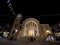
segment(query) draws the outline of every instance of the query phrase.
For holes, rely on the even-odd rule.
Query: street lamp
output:
[[[51,31],[50,30],[46,30],[46,35],[52,34],[51,33]]]

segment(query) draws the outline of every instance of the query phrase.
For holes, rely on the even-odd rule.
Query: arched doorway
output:
[[[34,18],[29,18],[25,20],[22,25],[22,29],[23,31],[22,35],[28,37],[39,37],[39,29],[40,27],[39,26],[40,24],[38,20]]]

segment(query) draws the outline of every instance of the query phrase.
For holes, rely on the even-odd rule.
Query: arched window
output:
[[[29,19],[25,20],[22,25],[23,27],[21,28],[25,31],[22,32],[24,32],[23,36],[27,36],[31,34],[32,35],[33,33],[33,36],[37,35],[35,36],[39,36],[39,29],[38,24],[39,26],[39,21],[32,18]],[[26,33],[27,32],[29,33]],[[35,34],[35,33],[36,33],[37,34]]]

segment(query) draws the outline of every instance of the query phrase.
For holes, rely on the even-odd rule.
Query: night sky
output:
[[[15,0],[11,0],[12,5],[16,15],[19,13],[22,14],[23,18],[22,21],[26,19],[32,17],[30,18],[35,18],[39,20],[41,24],[45,23],[43,24],[48,23],[51,25],[53,25],[59,22],[60,22],[60,15],[59,17],[60,13],[60,8],[58,6],[57,8],[55,7],[56,5],[54,7],[53,3],[52,5],[48,4],[48,5],[44,3],[45,4],[38,2],[40,1],[28,1],[24,0],[26,1]],[[8,4],[7,5],[6,1],[2,0],[0,0],[0,23],[13,23],[13,22],[15,18],[15,17],[9,9]]]

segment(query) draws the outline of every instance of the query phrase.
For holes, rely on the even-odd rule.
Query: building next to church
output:
[[[50,28],[49,24],[41,24],[40,21],[34,18],[28,18],[23,21],[24,22],[20,24],[21,20],[21,16],[19,15],[18,15],[15,20],[11,31],[9,37],[9,39],[14,39],[23,41],[27,41],[31,38],[29,37],[33,37],[33,40],[35,37],[35,40],[40,41],[46,40],[44,39],[49,35],[47,34],[52,34],[51,28]]]

